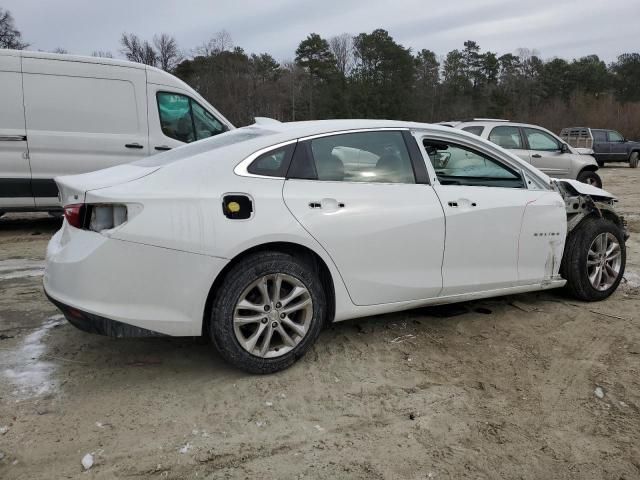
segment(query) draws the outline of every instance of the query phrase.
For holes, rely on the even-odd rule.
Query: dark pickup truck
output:
[[[639,163],[640,155],[640,142],[631,141],[626,139],[618,132],[613,130],[599,129],[593,129],[586,127],[569,127],[562,130],[559,136],[570,145],[577,148],[585,148],[593,150],[593,154],[599,166],[603,166],[606,162],[628,162],[631,168],[637,168]]]

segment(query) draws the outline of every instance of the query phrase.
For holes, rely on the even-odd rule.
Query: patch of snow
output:
[[[81,463],[84,469],[85,470],[86,470],[90,469],[93,465],[94,461],[94,456],[90,453],[88,453],[82,458]]]
[[[188,443],[179,449],[179,453],[184,454],[186,454],[191,448],[192,447],[190,443]]]
[[[273,402],[269,401],[266,401],[265,404],[268,408],[269,407],[273,406]]]
[[[9,366],[1,372],[17,389],[12,392],[21,399],[31,398],[55,391],[58,387],[53,375],[57,367],[55,363],[43,359],[46,355],[46,345],[44,341],[48,331],[62,323],[57,315],[50,318],[38,329],[25,337],[21,344],[14,350],[10,350],[9,353],[3,354],[3,364]]]
[[[628,270],[626,270],[623,277],[626,285],[632,288],[640,288],[640,275]]]
[[[9,431],[9,427],[5,426],[1,426],[3,427],[0,427],[0,435],[4,435]]]
[[[315,428],[320,432],[324,432],[325,430],[324,428],[319,425],[314,425],[314,429]]]
[[[594,393],[597,398],[602,399],[603,399],[605,394],[603,389],[599,386],[595,388]]]
[[[8,260],[0,261],[0,281],[21,278],[41,276],[44,274],[45,263],[41,260],[11,259],[13,260]]]

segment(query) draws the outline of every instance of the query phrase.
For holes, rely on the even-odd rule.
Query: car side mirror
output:
[[[560,148],[560,152],[563,153],[570,153],[570,151],[569,147],[566,143],[562,143]]]

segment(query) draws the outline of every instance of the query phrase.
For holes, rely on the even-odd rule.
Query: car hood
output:
[[[136,180],[157,171],[160,167],[157,166],[149,167],[130,164],[124,164],[117,166],[92,172],[82,174],[56,177],[55,181],[58,187],[60,194],[60,201],[63,206],[75,203],[81,203],[85,201],[86,192],[109,187],[126,183]]]
[[[610,193],[602,189],[595,187],[591,185],[580,182],[576,180],[566,179],[554,179],[556,182],[566,184],[573,188],[577,193],[587,195],[594,197],[601,197],[606,198],[615,199],[616,197]]]

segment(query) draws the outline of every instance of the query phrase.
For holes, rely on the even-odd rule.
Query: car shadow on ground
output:
[[[46,234],[52,234],[60,228],[62,224],[62,217],[53,217],[46,213],[8,213],[0,217],[0,232],[16,233],[29,232],[33,235]]]

